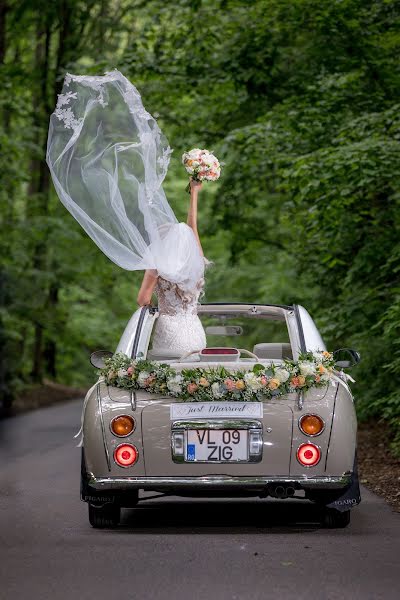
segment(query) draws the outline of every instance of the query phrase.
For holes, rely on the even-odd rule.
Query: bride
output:
[[[156,270],[146,270],[143,279],[137,300],[140,306],[150,305],[154,291],[158,299],[158,306],[159,316],[156,323],[152,348],[149,355],[160,355],[165,356],[172,352],[181,355],[203,349],[206,345],[206,336],[202,325],[197,313],[197,304],[204,285],[204,277],[200,277],[193,289],[183,289],[176,283],[169,281],[158,274]],[[187,224],[192,229],[186,233],[190,236],[193,233],[200,252],[206,266],[210,263],[204,256],[197,228],[197,209],[198,193],[203,184],[191,179],[190,184],[191,193]]]
[[[172,150],[154,118],[144,108],[140,94],[133,84],[116,69],[101,76],[91,76],[66,74],[62,91],[58,96],[57,105],[50,118],[46,158],[55,187],[60,200],[104,253],[115,263],[126,270],[145,270],[144,276],[138,297],[139,306],[150,304],[153,291],[158,296],[159,316],[156,325],[152,351],[156,353],[175,352],[183,354],[202,349],[206,346],[205,332],[197,315],[197,303],[204,284],[205,260],[197,229],[197,201],[201,183],[190,179],[191,196],[187,223],[179,223],[167,200],[162,186],[167,170]]]

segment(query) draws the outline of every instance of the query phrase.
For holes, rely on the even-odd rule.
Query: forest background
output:
[[[180,161],[182,152],[195,146],[210,148],[225,164],[220,183],[207,185],[200,198],[200,230],[206,254],[216,264],[208,272],[205,300],[303,304],[315,318],[329,349],[350,346],[361,352],[362,361],[352,372],[360,419],[382,419],[392,427],[394,448],[400,455],[400,281],[399,206],[400,184],[400,6],[396,0],[174,0],[1,0],[0,5],[0,211],[1,345],[0,383],[3,406],[17,393],[48,378],[70,385],[87,386],[95,379],[88,355],[97,348],[113,349],[134,308],[142,273],[126,272],[107,260],[57,199],[45,161],[48,123],[66,72],[97,75],[117,67],[141,92],[145,107],[155,116],[174,149],[164,189],[178,217],[184,219],[187,208],[186,176]]]

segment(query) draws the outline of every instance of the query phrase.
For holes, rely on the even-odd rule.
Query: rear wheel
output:
[[[93,528],[111,528],[115,527],[119,524],[120,520],[120,506],[114,503],[109,503],[99,506],[88,503],[89,521]]]
[[[344,528],[348,526],[350,522],[350,510],[342,512],[335,509],[330,508],[326,508],[323,515],[322,523],[325,528]]]

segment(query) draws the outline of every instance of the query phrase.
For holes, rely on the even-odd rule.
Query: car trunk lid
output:
[[[144,407],[142,413],[142,431],[146,476],[161,476],[250,475],[284,475],[289,473],[292,436],[293,410],[287,402],[283,402],[249,403],[226,403],[222,402],[204,403],[180,403],[165,399],[165,401],[150,404]],[[187,431],[199,426],[200,419],[207,430],[207,421],[215,427],[225,429],[226,423],[230,429],[237,424],[238,429],[246,428],[246,423],[260,423],[262,431],[263,448],[261,461],[257,462],[177,462],[173,459],[171,444],[171,432],[174,425],[183,423]],[[250,412],[238,412],[236,416],[230,416],[222,410],[219,412],[214,410],[227,404],[246,405]],[[188,408],[189,404],[196,405],[198,412],[196,416],[186,410],[179,412],[180,407]],[[205,417],[200,410],[203,405],[214,411]],[[261,407],[261,413],[257,412]]]

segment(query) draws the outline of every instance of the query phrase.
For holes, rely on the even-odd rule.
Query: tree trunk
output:
[[[49,175],[45,158],[46,135],[48,115],[48,107],[47,90],[50,38],[50,27],[48,21],[39,14],[36,28],[35,61],[34,70],[37,74],[38,85],[33,92],[33,118],[35,130],[35,145],[42,149],[40,155],[32,156],[30,169],[31,175],[28,191],[28,196],[33,197],[30,203],[35,216],[47,215],[49,190]],[[37,316],[34,326],[33,362],[31,376],[34,381],[41,381],[43,377],[43,336],[45,313],[44,309],[41,314]],[[33,266],[36,271],[42,272],[46,267],[47,243],[45,235],[43,240],[37,243],[33,251]],[[46,304],[43,300],[43,309]]]

